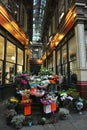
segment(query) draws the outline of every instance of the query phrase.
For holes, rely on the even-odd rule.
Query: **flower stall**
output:
[[[37,114],[38,111],[41,118],[41,119],[44,118],[49,117],[49,113],[52,117],[55,117],[56,114],[58,114],[60,119],[67,119],[68,116],[71,110],[77,110],[80,114],[84,106],[83,99],[82,101],[79,94],[80,93],[75,90],[77,89],[68,89],[67,91],[63,90],[59,90],[59,78],[58,76],[48,72],[47,70],[43,70],[45,71],[41,71],[41,72],[38,76],[34,75],[24,74],[17,74],[15,77],[15,83],[16,89],[15,87],[16,93],[15,91],[15,96],[10,98],[9,101],[8,106],[11,106],[7,108],[10,110],[11,109],[16,111],[16,116],[22,114],[23,116],[23,122],[28,122],[24,124],[30,125],[29,124],[29,118],[27,117],[31,117],[32,121],[30,122],[33,122],[34,115]],[[19,116],[14,118],[13,117],[15,116],[11,116],[10,123],[14,123],[15,118],[19,118]],[[22,127],[23,123],[19,125]],[[39,123],[39,119],[38,117],[38,121]],[[16,125],[15,125],[16,127],[18,126]],[[45,121],[47,121],[46,119]]]

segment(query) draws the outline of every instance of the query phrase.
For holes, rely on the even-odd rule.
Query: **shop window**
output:
[[[77,49],[76,51],[77,47],[76,44],[75,37],[74,37],[70,39],[69,42],[69,61],[75,60],[76,59],[76,55]]]
[[[70,62],[70,73],[73,73],[71,72],[76,73],[77,73],[77,65],[76,60],[72,62]]]
[[[17,73],[22,73],[22,66],[21,65],[17,65]]]
[[[0,49],[1,47],[0,52],[0,86],[2,83],[2,76],[3,66],[4,54],[4,39],[1,35],[0,38]]]
[[[7,41],[6,55],[6,64],[5,77],[5,83],[12,83],[13,82],[13,78],[15,74],[15,70],[16,56],[16,47],[17,46],[13,45],[14,44],[9,41]]]
[[[22,50],[18,48],[17,61],[17,73],[22,73],[23,69],[23,51]]]
[[[0,61],[0,86],[2,83],[2,61]]]
[[[1,35],[0,38],[0,49],[1,47],[0,52],[0,60],[3,60],[4,58],[4,39]]]
[[[6,66],[5,79],[5,83],[12,83],[13,81],[13,80],[15,73],[15,64],[9,63],[6,62]]]
[[[50,55],[52,56],[48,58],[48,69],[49,67],[52,71],[53,65],[53,55]]]
[[[61,73],[61,66],[58,66],[57,70],[58,68],[58,75],[62,74]]]
[[[66,75],[67,75],[67,64],[64,64],[62,68],[62,72],[64,73],[61,74]]]
[[[69,57],[70,65],[70,69],[71,73],[74,72],[78,71],[77,70],[77,66],[76,57],[77,48],[76,44],[75,37],[73,37],[69,40],[68,44],[69,42]]]
[[[58,51],[57,54],[57,65],[60,65],[60,51]]]
[[[23,65],[23,51],[22,50],[18,48],[17,60],[17,64]]]
[[[66,63],[67,61],[67,55],[66,50],[66,46],[65,44],[62,48],[62,63]]]
[[[61,54],[59,49],[57,52],[57,71],[58,75],[61,74],[61,58],[60,60]]]
[[[16,62],[16,46],[14,45],[9,41],[7,41],[7,47],[6,60],[7,61],[14,63]]]

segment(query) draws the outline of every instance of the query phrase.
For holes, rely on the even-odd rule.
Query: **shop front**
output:
[[[86,11],[85,6],[84,7],[83,6],[84,10],[82,10],[82,11],[84,15],[84,19],[82,19],[82,16],[79,11],[81,7],[79,7],[78,3],[77,5],[73,5],[71,9],[68,12],[65,17],[60,24],[58,32],[55,34],[51,41],[50,46],[52,46],[51,44],[53,43],[53,47],[52,47],[50,52],[52,53],[52,51],[56,50],[55,57],[53,61],[53,66],[56,66],[56,70],[53,72],[55,72],[59,75],[63,75],[66,79],[66,81],[65,81],[68,86],[66,87],[74,87],[78,89],[79,90],[82,97],[87,98],[87,26],[86,22],[87,22],[85,15]],[[74,77],[74,82],[73,79],[73,75]],[[51,58],[51,53],[50,56]],[[85,10],[85,13],[84,11]],[[74,83],[76,84],[73,84]]]
[[[14,76],[18,73],[23,73],[21,72],[26,71],[25,63],[28,63],[24,61],[28,60],[27,59],[27,56],[25,48],[26,45],[27,47],[27,39],[25,35],[26,34],[22,34],[24,33],[19,31],[21,31],[19,27],[18,26],[15,21],[14,22],[12,18],[10,18],[10,17],[7,13],[5,9],[0,5],[0,22],[1,20],[0,25],[0,100],[5,99],[3,98],[7,98],[12,95],[13,95],[15,89],[14,86]]]

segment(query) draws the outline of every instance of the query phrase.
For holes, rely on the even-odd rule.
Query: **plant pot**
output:
[[[32,121],[29,121],[28,124],[31,128],[32,125]]]
[[[68,117],[66,114],[62,114],[58,117],[62,120],[66,120]]]

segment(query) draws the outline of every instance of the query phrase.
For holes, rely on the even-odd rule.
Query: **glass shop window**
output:
[[[75,59],[73,62],[70,62],[70,72],[73,73],[71,72],[76,73],[77,73],[77,63]]]
[[[66,63],[67,61],[67,55],[66,46],[65,44],[62,48],[62,63]]]
[[[17,65],[17,73],[22,73],[22,66],[21,65]]]
[[[15,74],[15,70],[16,56],[16,46],[14,45],[9,41],[7,41],[6,55],[6,64],[5,77],[5,83],[12,83],[13,82],[13,78]]]
[[[62,69],[62,74],[65,75],[67,74],[67,64],[63,64]]]
[[[0,52],[0,86],[2,83],[2,74],[3,68],[2,70],[3,66],[4,54],[4,37],[0,36],[0,49],[1,47]]]
[[[7,41],[7,47],[6,60],[7,61],[14,63],[16,62],[16,46],[14,45],[9,41]]]
[[[69,42],[69,61],[75,60],[76,59],[76,55],[77,49],[76,51],[77,47],[76,44],[75,37],[74,37],[70,39]]]
[[[21,73],[22,72],[23,64],[23,51],[22,50],[18,48],[17,61],[17,73]]]
[[[70,69],[71,73],[74,72],[72,73],[77,73],[77,63],[76,56],[77,48],[76,44],[75,37],[72,37],[69,41],[69,57],[70,65]]]
[[[0,60],[3,60],[4,58],[4,39],[1,35],[0,38],[0,49],[1,47],[0,52]]]
[[[13,82],[13,78],[15,74],[15,64],[9,63],[6,62],[6,66],[5,79],[5,83],[12,83]]]
[[[0,61],[0,86],[2,83],[2,61]]]
[[[60,51],[58,51],[57,54],[57,65],[60,65]]]
[[[17,59],[17,64],[23,65],[23,51],[22,50],[18,48],[18,52]]]

